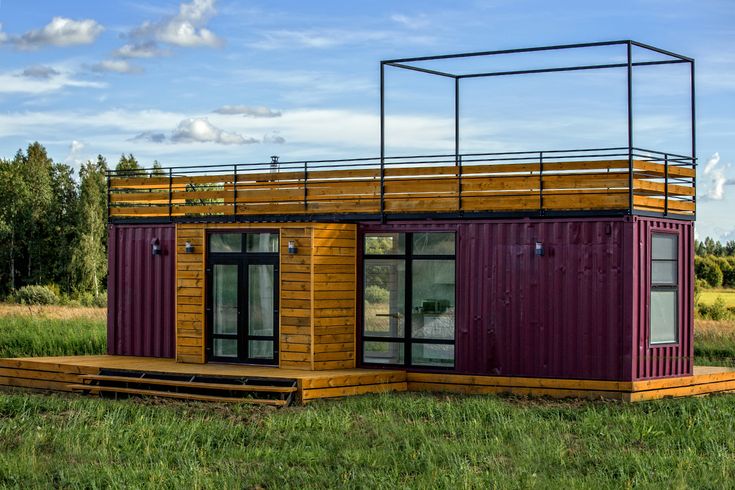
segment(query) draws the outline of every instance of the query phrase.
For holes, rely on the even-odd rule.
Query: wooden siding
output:
[[[382,193],[380,168],[320,170],[316,171],[246,172],[212,175],[174,175],[170,177],[146,177],[114,176],[110,182],[110,217],[117,218],[198,216],[205,215],[284,215],[380,213],[382,209],[387,214],[457,212],[625,210],[629,207],[628,160],[566,161],[544,162],[543,167],[538,163],[485,163],[469,160],[461,166],[424,164],[419,166],[385,168]],[[635,209],[693,215],[695,210],[694,169],[689,166],[669,166],[653,161],[635,160],[633,172],[633,204]],[[667,175],[670,183],[662,182]]]
[[[271,229],[280,231],[280,333],[279,366],[286,368],[317,370],[355,367],[355,253],[356,224],[307,224],[299,223],[277,224],[266,223],[250,224],[177,224],[177,254],[176,357],[179,362],[194,363],[205,363],[205,235],[207,230],[222,229]],[[297,254],[288,254],[287,247],[290,240],[296,241],[298,250]],[[194,253],[185,254],[184,247],[186,240],[194,245]]]

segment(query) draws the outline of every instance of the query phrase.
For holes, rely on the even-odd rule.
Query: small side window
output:
[[[650,322],[650,344],[656,344],[678,343],[678,237],[672,234],[664,233],[652,233],[651,256]]]

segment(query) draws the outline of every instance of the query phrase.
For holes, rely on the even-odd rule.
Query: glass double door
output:
[[[278,358],[278,256],[239,254],[235,256],[224,256],[216,254],[209,257],[208,277],[209,281],[208,322],[208,340],[207,351],[209,360],[221,362],[234,362],[277,365]]]

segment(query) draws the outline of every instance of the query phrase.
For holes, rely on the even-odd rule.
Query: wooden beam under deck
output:
[[[735,368],[696,366],[693,376],[636,381],[581,380],[487,376],[408,372],[403,370],[365,369],[336,369],[320,371],[228,364],[190,364],[168,359],[116,356],[72,356],[68,357],[49,357],[0,359],[0,386],[21,387],[54,391],[72,391],[84,383],[85,379],[96,378],[103,369],[164,374],[183,374],[200,376],[242,378],[246,377],[279,380],[293,380],[297,382],[298,400],[303,403],[323,398],[333,398],[371,393],[415,391],[461,393],[474,395],[503,393],[524,396],[546,396],[558,398],[616,399],[621,401],[634,402],[673,397],[695,396],[735,391]]]

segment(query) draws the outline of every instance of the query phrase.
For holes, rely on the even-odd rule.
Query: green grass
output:
[[[13,314],[8,316],[0,317],[0,357],[58,356],[73,355],[104,354],[106,350],[106,323],[102,320],[94,320],[87,318],[71,318],[63,319],[39,317]]]
[[[434,488],[614,488],[638,486],[646,488],[719,488],[735,486],[735,395],[725,395],[630,404],[573,400],[556,401],[510,397],[426,395],[411,393],[354,397],[277,410],[257,407],[131,399],[118,401],[12,390],[0,393],[0,488]],[[0,318],[0,356],[97,354],[105,351],[105,323],[101,318],[49,318],[14,314]],[[698,364],[707,355],[715,365],[735,358],[735,322],[699,322],[695,344]]]
[[[735,480],[735,417],[735,396],[716,396],[635,404],[572,401],[558,402],[492,397],[465,397],[400,394],[356,397],[277,411],[235,406],[102,400],[30,394],[0,395],[0,486],[34,487],[135,488],[569,488],[673,487],[720,488]]]
[[[709,305],[713,304],[718,297],[722,297],[725,302],[726,308],[735,307],[735,289],[704,289],[700,291],[698,299],[700,303]]]

